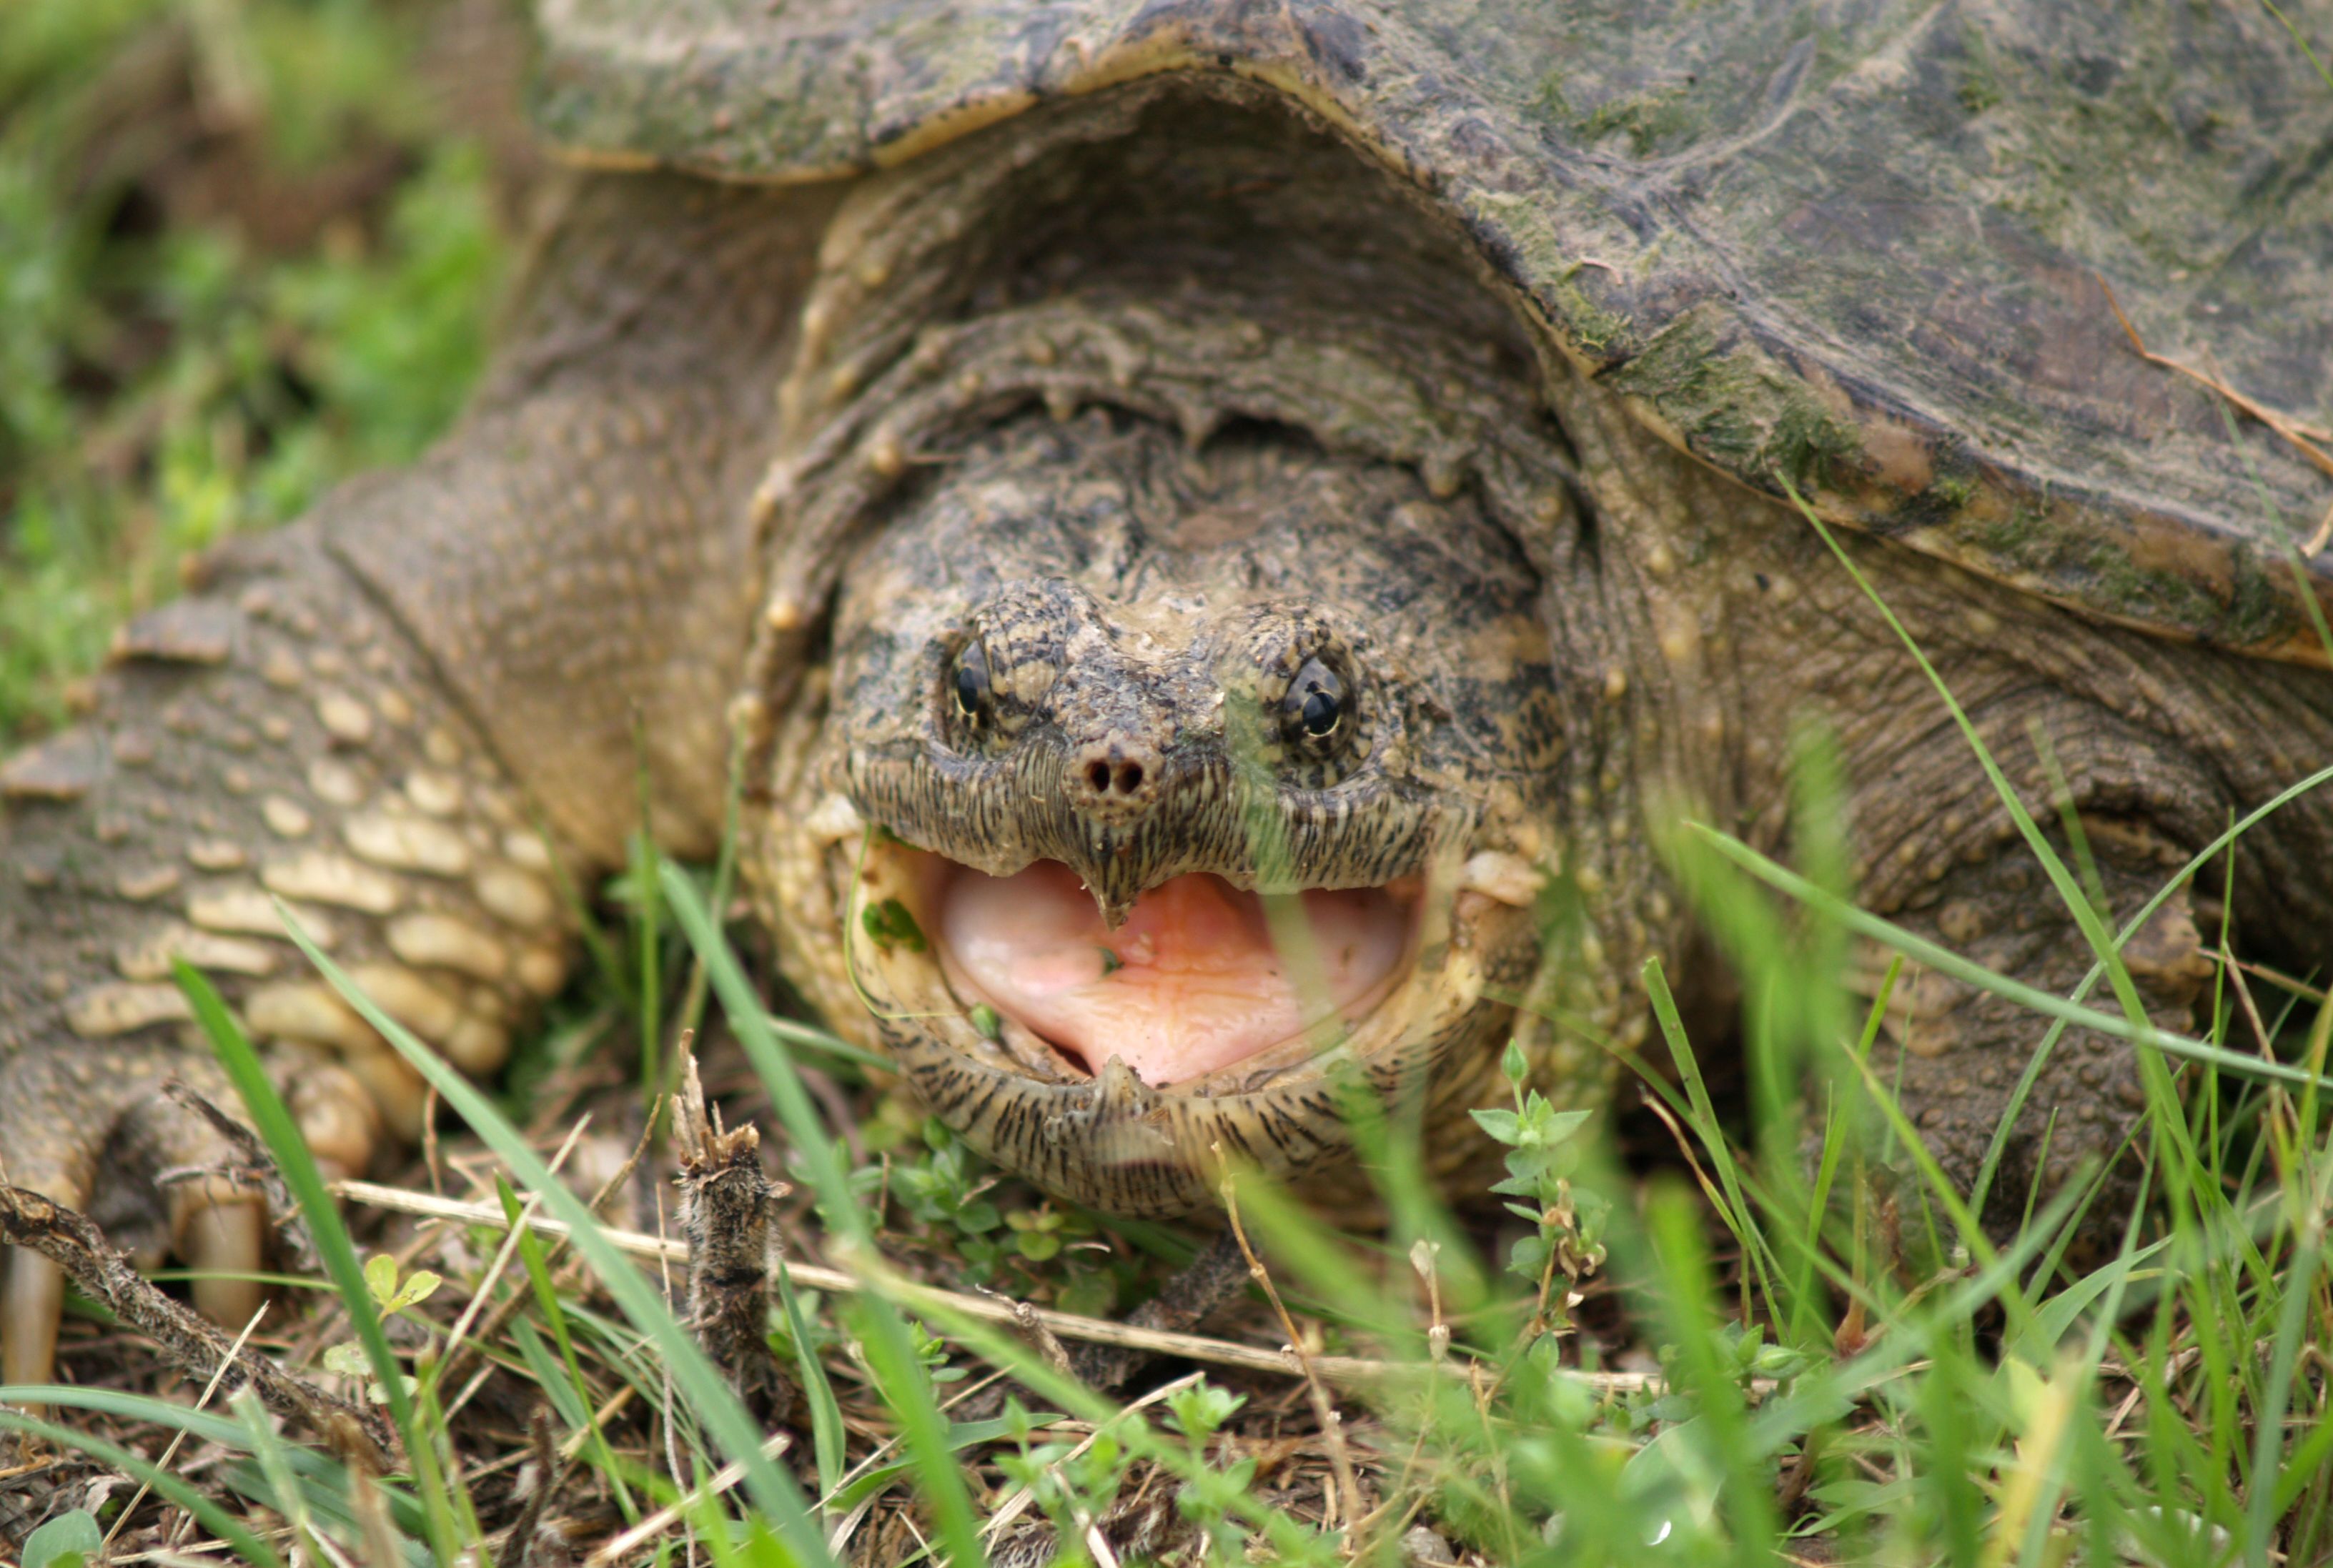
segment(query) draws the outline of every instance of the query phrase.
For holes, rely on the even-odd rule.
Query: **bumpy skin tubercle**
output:
[[[861,916],[893,901],[920,920],[913,864],[866,828],[994,874],[1042,857],[1071,866],[1112,919],[1143,889],[1194,865],[1271,883],[1272,835],[1243,836],[1194,697],[1253,709],[1238,682],[1196,683],[1159,655],[1207,617],[1146,518],[1146,492],[1181,458],[1131,456],[1130,429],[1169,430],[1223,471],[1181,526],[1291,539],[1314,583],[1249,573],[1253,594],[1330,610],[1372,578],[1425,581],[1465,533],[1439,505],[1479,505],[1536,575],[1547,675],[1526,676],[1522,644],[1483,636],[1498,617],[1444,613],[1405,645],[1398,684],[1487,728],[1417,798],[1491,804],[1541,832],[1459,844],[1476,892],[1529,886],[1498,855],[1560,870],[1570,921],[1531,981],[1495,965],[1474,996],[1525,1004],[1470,1037],[1432,1042],[1434,1152],[1459,1162],[1469,1095],[1486,1090],[1510,1024],[1543,1085],[1592,1102],[1608,1046],[1648,1045],[1638,967],[1660,955],[1685,1005],[1722,1020],[1733,998],[1655,845],[1680,814],[1727,827],[1768,855],[1791,856],[1794,747],[1816,735],[1836,745],[1858,893],[1870,907],[2029,984],[2063,991],[2088,965],[2088,945],[2024,847],[1953,713],[1843,564],[1800,515],[1684,456],[1645,408],[1570,359],[1368,164],[1243,104],[1238,90],[1140,86],[1032,112],[866,182],[840,213],[812,305],[823,328],[791,376],[768,650],[806,647],[812,607],[839,593],[831,681],[782,696],[766,776],[780,805],[763,860],[792,971],[833,1016],[881,1037],[942,1116],[1021,1174],[1101,1207],[1161,1213],[1205,1206],[1219,1144],[1299,1179],[1335,1172],[1345,1147],[1332,1097],[1278,1056],[1195,1086],[1149,1085],[1123,1068],[1067,1073],[1011,1025],[985,1026],[911,942],[861,933]],[[2219,830],[2333,754],[2333,680],[2097,622],[1887,540],[1848,535],[1839,550],[1910,629],[2036,818],[2080,814],[2106,899],[2122,918]],[[2183,889],[2131,955],[2141,999],[2165,1026],[2191,1029],[2208,928],[2223,912],[2240,943],[2306,970],[2323,959],[2321,865],[2333,851],[2333,808],[2312,797],[2252,831],[2235,855],[2229,905]],[[1880,1070],[1964,1188],[2042,1027],[2017,1008],[1915,974]],[[2140,1111],[2138,1058],[2112,1038],[2070,1030],[2010,1140],[1987,1219],[2013,1227],[2027,1195],[2117,1151]],[[1368,884],[1360,865],[1408,864],[1417,822],[1356,774],[1340,808],[1270,807],[1306,884]],[[993,735],[948,735],[949,664],[978,636],[995,703]],[[1420,520],[1388,550],[1362,494],[1387,469],[1423,487]],[[1237,451],[1276,455],[1239,473]]]
[[[1003,876],[1043,860],[1067,867],[1112,924],[1173,878],[1209,875],[1235,889],[1415,887],[1419,927],[1386,997],[1349,1021],[1350,1058],[1383,1094],[1426,1093],[1438,1116],[1473,1101],[1541,958],[1531,913],[1459,891],[1460,866],[1477,854],[1502,857],[1531,875],[1560,747],[1550,648],[1534,612],[1540,584],[1512,541],[1471,497],[1437,501],[1408,469],[1319,451],[1281,431],[1232,431],[1193,454],[1176,432],[1095,410],[1061,426],[1038,415],[1011,422],[965,452],[854,565],[837,608],[832,703],[805,756],[774,845],[809,983],[831,988],[847,964],[875,1005],[875,1027],[920,1094],[983,1152],[1051,1190],[1115,1212],[1170,1214],[1211,1206],[1215,1150],[1294,1181],[1337,1167],[1349,1145],[1324,1041],[1301,1037],[1149,1085],[1096,1039],[1080,1068],[1009,1010],[1000,1040],[980,1041],[965,1010],[980,998],[936,970],[950,939],[946,887],[902,884],[903,902],[934,945],[926,952],[873,943],[846,906],[882,898],[869,884],[898,854],[818,837],[819,800],[842,790],[858,816],[920,850]],[[1315,741],[1287,717],[1289,690],[1304,668],[1334,666],[1342,702],[1333,731]],[[954,674],[976,649],[993,691],[977,717],[965,712]],[[1144,985],[1122,1007],[1171,1008],[1167,988]]]
[[[209,1205],[201,1183],[161,1190],[158,1173],[217,1161],[216,1137],[157,1093],[174,1076],[222,1093],[169,971],[174,955],[205,971],[272,1056],[319,1157],[345,1171],[418,1133],[425,1102],[418,1076],[312,972],[281,932],[279,898],[383,1008],[469,1072],[499,1067],[515,1028],[566,978],[572,938],[559,877],[583,878],[619,854],[648,771],[660,835],[677,849],[703,848],[716,828],[725,746],[722,713],[750,618],[750,490],[767,431],[755,420],[793,327],[790,303],[824,198],[727,196],[671,181],[590,180],[571,192],[488,388],[461,430],[416,469],[344,488],[293,529],[216,552],[188,596],[126,628],[87,719],[0,766],[0,1155],[9,1181],[90,1210],[120,1246],[235,1272],[257,1267],[264,1234],[252,1200]],[[59,1286],[50,1265],[14,1255],[0,1324],[8,1382],[46,1378]],[[197,1296],[224,1315],[247,1315],[248,1290],[213,1284]],[[712,318],[709,301],[738,300],[751,277],[760,302]]]

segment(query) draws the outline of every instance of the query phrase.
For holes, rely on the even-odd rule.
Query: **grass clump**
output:
[[[1479,1118],[1506,1154],[1504,1229],[1394,1188],[1416,1162],[1397,1116],[1365,1133],[1365,1172],[1397,1198],[1383,1236],[1343,1234],[1270,1187],[1239,1180],[1237,1218],[1289,1318],[1253,1309],[1219,1343],[1301,1348],[1282,1372],[1174,1362],[1130,1397],[1103,1397],[1066,1378],[1042,1345],[917,1288],[918,1278],[953,1285],[1036,1203],[941,1141],[854,1153],[762,1004],[692,879],[667,866],[661,905],[742,1039],[808,1190],[789,1211],[790,1267],[840,1266],[856,1288],[786,1291],[771,1334],[811,1395],[795,1429],[772,1434],[742,1417],[661,1289],[558,1177],[532,1139],[312,954],[459,1113],[519,1187],[499,1201],[524,1267],[495,1272],[507,1231],[448,1229],[333,1269],[351,1324],[429,1318],[349,1379],[379,1391],[419,1467],[383,1476],[253,1427],[150,1398],[82,1388],[40,1391],[42,1400],[111,1421],[110,1438],[43,1429],[91,1461],[144,1476],[138,1434],[181,1432],[206,1457],[206,1529],[236,1518],[243,1560],[385,1544],[416,1562],[469,1554],[512,1561],[550,1525],[627,1563],[697,1549],[715,1562],[1411,1563],[1847,1561],[1973,1563],[2317,1562],[2333,1553],[2333,1410],[2321,1346],[2333,1339],[2323,1220],[2333,1180],[2319,1085],[2203,1073],[2149,1107],[2149,1194],[2136,1214],[2092,1215],[2077,1183],[1997,1249],[1941,1184],[1907,1200],[1939,1240],[1934,1270],[1911,1276],[1873,1245],[1855,1167],[1910,1131],[1865,1063],[1885,999],[1858,1015],[1807,961],[1845,931],[1829,918],[1791,918],[1747,850],[1685,835],[1676,852],[1737,964],[1800,1001],[1744,1043],[1800,1066],[1828,1054],[1829,1134],[1811,1156],[1744,1143],[1676,1035],[1682,1074],[1650,1085],[1689,1155],[1647,1178],[1613,1143],[1609,1120],[1551,1110],[1515,1070],[1512,1107]],[[489,1404],[547,1412],[542,1446],[441,1380],[455,1318],[483,1324]],[[2287,1012],[2319,1068],[2333,1013],[2299,994]],[[526,1230],[528,1203],[567,1222],[581,1272]],[[994,1367],[1020,1389],[995,1416],[971,1410]],[[1641,977],[1664,1027],[1676,1028],[1657,964]],[[2202,1045],[2217,1049],[2243,1010],[2232,994]],[[900,1152],[930,1167],[926,1188],[900,1181]],[[234,1060],[232,1020],[205,1011]],[[1064,1261],[1013,1255],[1037,1278]],[[146,1508],[191,1506],[184,1484]],[[1112,1253],[1139,1287],[1142,1255]]]

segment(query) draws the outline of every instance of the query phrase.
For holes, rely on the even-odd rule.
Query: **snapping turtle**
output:
[[[734,746],[746,769],[745,863],[790,975],[840,1030],[878,1041],[932,1108],[1003,1166],[1106,1210],[1166,1215],[1205,1204],[1216,1149],[1316,1186],[1340,1180],[1339,1076],[1423,1098],[1436,1168],[1455,1181],[1479,1161],[1468,1122],[1512,1037],[1559,1097],[1603,1094],[1608,1047],[1648,1037],[1634,970],[1657,953],[1705,1008],[1729,1000],[1647,830],[1678,805],[1786,855],[1793,731],[1832,738],[1864,902],[2031,986],[2067,988],[2090,956],[1946,710],[1842,566],[1851,562],[1906,622],[2038,817],[2081,823],[2101,896],[2124,916],[2227,821],[2303,775],[2333,744],[2324,558],[2298,547],[2326,502],[2305,424],[2333,407],[2333,100],[2273,18],[2242,10],[1736,4],[1026,3],[544,0],[538,122],[571,164],[504,348],[466,420],[425,463],[344,488],[294,527],[217,550],[187,598],[126,627],[89,718],[0,770],[0,1147],[10,1180],[87,1206],[125,1242],[228,1269],[257,1262],[263,1219],[245,1196],[156,1174],[213,1158],[210,1137],[154,1091],[201,1066],[168,959],[206,970],[275,1056],[319,1154],[352,1171],[418,1125],[418,1083],[282,941],[272,898],[286,899],[387,1009],[476,1073],[568,974],[575,933],[559,884],[611,865],[641,805],[676,853],[714,845]],[[2269,961],[2325,959],[2333,805],[2308,797],[2246,836],[2227,881],[2173,896],[2128,951],[2145,1005],[2184,1027],[2223,924]],[[1943,974],[1924,974],[1897,995],[1885,1067],[1949,1171],[1970,1175],[2033,1044],[2024,1017]],[[2141,1098],[2128,1047],[2076,1030],[2040,1074],[1992,1218],[2013,1222],[2024,1188],[2117,1145]],[[0,1319],[9,1382],[40,1377],[53,1350],[55,1275],[17,1257]],[[2138,326],[2250,398],[2243,414],[2135,349],[2103,289],[2111,278]],[[1836,557],[1787,496],[1842,530]]]

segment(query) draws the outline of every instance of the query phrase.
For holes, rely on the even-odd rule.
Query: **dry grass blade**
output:
[[[1326,1442],[1337,1484],[1336,1498],[1345,1523],[1353,1524],[1364,1515],[1358,1479],[1344,1435],[1341,1415],[1328,1397],[1311,1354],[1270,1274],[1253,1248],[1241,1219],[1234,1181],[1227,1176],[1219,1188],[1230,1227],[1253,1278],[1266,1296],[1288,1337],[1286,1352],[1297,1363],[1315,1417]]]
[[[1030,1308],[1047,1329],[1061,1338],[1128,1348],[1286,1377],[1297,1372],[1283,1353],[1192,1334],[1135,1328],[1117,1323],[1043,1308]],[[350,1180],[334,1184],[333,1190],[346,1201],[385,1210],[498,1228],[505,1222],[499,1208]],[[1003,1302],[928,1286],[886,1273],[881,1284],[909,1306],[924,1301],[984,1321],[1020,1326],[1019,1307]],[[1357,1357],[1323,1355],[1310,1358],[1317,1375],[1339,1384],[1366,1384],[1421,1374],[1416,1364]],[[617,1248],[637,1257],[686,1262],[685,1243],[605,1227],[601,1232]],[[869,1281],[842,1270],[794,1262],[789,1268],[797,1284],[829,1292],[855,1293],[870,1288]],[[1570,1374],[1598,1392],[1623,1393],[1663,1388],[1663,1379],[1650,1373],[1582,1372]],[[537,1219],[533,1228],[547,1237],[565,1236],[568,1228],[556,1219]]]
[[[715,1474],[704,1486],[604,1543],[586,1561],[585,1568],[600,1568],[622,1560],[672,1528],[707,1499],[728,1492],[743,1479],[745,1472],[743,1464],[732,1462]],[[771,1437],[763,1447],[763,1456],[775,1461],[792,1448],[792,1433],[782,1431]]]
[[[452,1386],[471,1373],[473,1362],[484,1359],[477,1346],[492,1340],[524,1303],[525,1294],[516,1292],[489,1308],[493,1288],[517,1251],[520,1232],[514,1229],[504,1240],[448,1334],[440,1359],[439,1386]],[[548,1162],[553,1171],[561,1171],[588,1125],[590,1117],[579,1118]],[[447,1408],[448,1418],[465,1409],[491,1369],[482,1367]],[[530,1194],[524,1200],[524,1214],[532,1218],[541,1207],[540,1196]],[[612,1181],[593,1200],[594,1210],[613,1186]]]
[[[197,1411],[207,1409],[230,1367],[241,1357],[246,1342],[266,1315],[272,1304],[263,1303],[231,1344],[228,1353],[210,1376],[194,1407]],[[151,1489],[150,1483],[143,1482],[119,1515],[102,1540],[101,1551],[109,1551]],[[168,1470],[183,1444],[187,1435],[183,1429],[174,1433],[158,1463],[158,1468]]]

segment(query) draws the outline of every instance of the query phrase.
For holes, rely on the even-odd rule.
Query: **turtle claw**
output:
[[[88,1217],[109,1247],[147,1268],[171,1254],[215,1277],[198,1280],[192,1294],[199,1310],[239,1330],[257,1309],[267,1243],[267,1206],[245,1181],[222,1173],[238,1169],[237,1150],[209,1116],[189,1109],[167,1090],[172,1079],[187,1079],[202,1093],[231,1101],[231,1093],[210,1063],[176,1052],[123,1046],[91,1051],[64,1068],[48,1054],[29,1054],[0,1066],[0,1184]],[[5,1296],[0,1296],[0,1361],[11,1383],[45,1382],[53,1377],[63,1296],[63,1276],[55,1262],[21,1247],[5,1251]]]
[[[64,1276],[59,1266],[30,1251],[17,1248],[7,1256],[5,1293],[0,1293],[0,1382],[16,1386],[43,1384],[53,1381],[54,1354],[63,1304]]]
[[[197,1276],[191,1286],[195,1306],[206,1317],[228,1329],[238,1330],[252,1320],[267,1299],[266,1286],[256,1277],[266,1261],[268,1228],[264,1206],[244,1194],[226,1196],[191,1190],[173,1203],[178,1211],[173,1225],[176,1252]]]
[[[267,1205],[230,1181],[214,1178],[180,1183],[167,1190],[168,1249],[200,1276],[192,1284],[193,1304],[203,1315],[228,1329],[240,1329],[256,1315],[268,1294],[260,1276],[269,1248]],[[0,1383],[29,1385],[53,1382],[66,1273],[61,1264],[25,1245],[5,1250],[5,1289],[0,1289]],[[94,1224],[76,1212],[88,1194],[71,1175],[27,1172],[24,1179],[39,1185],[10,1188],[1,1196],[17,1219],[44,1236],[69,1219],[87,1238],[82,1249],[92,1261],[115,1253],[109,1266],[92,1262],[82,1287],[110,1300],[114,1298],[105,1268],[126,1269],[125,1260]],[[130,1261],[143,1268],[161,1260],[159,1244],[132,1247]],[[117,1209],[128,1207],[124,1193],[103,1194]]]

